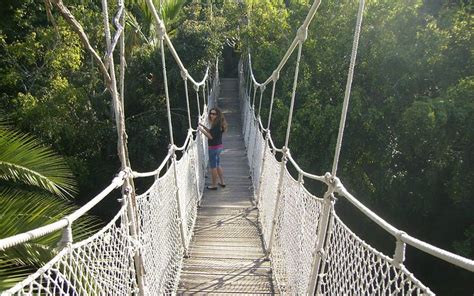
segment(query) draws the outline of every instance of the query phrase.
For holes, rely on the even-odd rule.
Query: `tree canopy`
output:
[[[474,81],[472,52],[473,36],[472,4],[467,1],[390,0],[367,0],[351,98],[338,175],[353,194],[389,222],[419,238],[467,257],[473,257],[474,223],[472,214],[474,210]],[[83,47],[78,37],[55,10],[31,0],[19,1],[6,0],[0,8],[0,106],[8,120],[22,131],[33,135],[63,156],[78,181],[79,203],[84,203],[107,184],[120,167],[116,151],[116,138],[110,94],[106,91],[95,61]],[[231,45],[237,53],[244,54],[250,51],[257,80],[267,78],[279,62],[308,11],[310,1],[225,1],[155,0],[177,50],[193,76],[200,77],[207,66],[215,64],[225,46]],[[358,3],[344,1],[323,1],[310,28],[304,45],[289,147],[302,168],[309,172],[321,174],[331,169],[351,49]],[[127,1],[127,61],[125,95],[126,126],[132,168],[139,171],[153,170],[166,154],[169,141],[166,119],[161,60],[153,22],[144,0]],[[438,293],[467,293],[467,275],[415,253],[414,260],[407,260],[408,267]],[[284,142],[295,60],[293,56],[280,74],[271,129],[278,146]],[[169,84],[175,140],[179,143],[184,140],[187,128],[186,105],[181,74],[168,53]],[[67,5],[84,27],[95,49],[104,52],[101,9],[95,1],[70,0]],[[339,214],[350,227],[388,254],[392,253],[392,243],[341,199],[336,205]],[[107,200],[101,214],[105,220],[112,216],[120,205],[114,200]],[[262,119],[267,120],[270,92],[264,92]],[[444,291],[446,280],[459,283]],[[308,183],[314,192],[321,193],[322,187]],[[197,115],[196,101],[191,100],[192,114]],[[137,191],[146,190],[146,184],[137,183]],[[443,270],[430,276],[431,270]]]

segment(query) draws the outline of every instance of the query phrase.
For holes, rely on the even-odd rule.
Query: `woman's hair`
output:
[[[216,119],[212,124],[213,127],[217,125],[218,125],[221,127],[221,131],[226,133],[228,125],[224,116],[222,112],[219,108],[215,107],[214,107],[209,110],[209,114],[211,111],[215,111],[217,114]]]

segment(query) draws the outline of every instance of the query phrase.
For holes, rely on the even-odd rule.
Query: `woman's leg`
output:
[[[217,154],[217,161],[216,165],[217,169],[217,174],[220,180],[220,184],[223,185],[225,185],[224,177],[223,175],[223,171],[220,165],[220,155],[222,151],[222,149],[219,149],[219,152]]]
[[[217,186],[218,170],[217,168],[211,168],[212,180],[212,185],[210,186],[215,187]]]
[[[224,177],[223,175],[223,171],[221,167],[220,166],[215,170],[217,170],[217,174],[220,180],[220,184],[225,185]]]
[[[217,168],[218,162],[217,164],[218,158],[218,151],[216,150],[208,150],[209,160],[209,167],[211,175],[211,185],[207,187],[210,189],[218,188],[217,187],[217,179],[218,177]]]

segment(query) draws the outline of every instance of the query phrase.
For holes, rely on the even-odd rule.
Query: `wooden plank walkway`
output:
[[[221,162],[227,186],[214,191],[205,189],[203,200],[199,209],[193,238],[189,250],[189,257],[184,260],[178,294],[275,294],[276,288],[272,276],[270,262],[265,259],[263,247],[257,222],[257,210],[252,200],[252,188],[242,132],[238,96],[238,79],[221,79],[221,92],[218,104],[223,111],[229,124],[229,131],[223,136],[224,150],[221,156]],[[206,183],[211,183],[209,178]]]

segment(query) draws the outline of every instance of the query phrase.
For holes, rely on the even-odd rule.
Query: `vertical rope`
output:
[[[125,61],[124,55],[125,51],[124,40],[124,27],[120,37],[120,80],[121,86],[119,95],[117,84],[113,54],[109,54],[107,62],[111,79],[111,93],[114,107],[118,138],[117,145],[118,152],[121,163],[121,170],[131,171],[126,142],[127,138],[125,127],[124,102],[124,83]],[[124,180],[122,188],[122,196],[127,197],[122,200],[126,203],[127,209],[127,213],[131,222],[129,226],[130,234],[134,240],[138,240],[138,233],[137,210],[133,180],[129,177]],[[138,250],[133,256],[136,272],[139,291],[139,295],[144,295],[144,290],[143,267],[141,255]],[[109,22],[108,7],[107,0],[102,0],[102,6],[104,18],[104,26],[108,53],[112,51],[112,46]],[[124,11],[122,11],[120,22],[124,26]],[[124,2],[120,0],[119,4],[123,10]]]
[[[272,88],[272,92],[271,97],[269,114],[268,118],[267,129],[268,131],[270,128],[271,120],[272,116],[272,112],[274,100],[275,90],[276,86],[276,82],[278,78],[274,78],[273,81]]]
[[[247,91],[248,91],[247,93],[247,97],[250,99],[252,85],[251,74],[250,65],[250,61],[249,59],[248,71],[249,75],[248,73]]]
[[[294,108],[294,104],[296,92],[298,78],[300,61],[301,57],[302,47],[302,43],[303,42],[299,41],[298,48],[298,52],[296,65],[294,77],[293,87],[289,114],[288,120],[287,129],[285,140],[285,147],[288,148],[288,145],[291,127],[292,119]]]
[[[166,102],[167,111],[169,128],[171,149],[173,150],[172,158],[172,162],[175,186],[176,186],[176,197],[180,228],[180,235],[182,243],[185,257],[187,255],[188,241],[187,243],[186,235],[185,222],[186,220],[184,210],[180,196],[180,192],[178,184],[178,177],[176,163],[175,144],[174,146],[173,130],[171,117],[170,104],[168,85],[167,79],[166,64],[164,48],[164,35],[166,34],[164,26],[160,26],[160,43],[162,62],[162,67],[164,82]]]
[[[256,118],[260,118],[260,113],[262,104],[262,100],[264,89],[265,91],[265,86],[263,85],[261,86],[260,87],[260,95],[259,102],[258,113],[258,117]]]
[[[204,83],[205,87],[206,85],[205,94],[207,98],[208,104],[209,105],[213,105],[212,99],[210,95],[210,87],[211,89],[209,82],[210,78],[211,80],[212,74],[213,73],[210,73],[207,80]]]
[[[282,149],[283,155],[280,166],[280,172],[278,184],[278,188],[276,201],[274,207],[274,217],[272,223],[270,235],[270,241],[267,247],[267,255],[268,257],[271,253],[276,234],[275,233],[276,224],[280,211],[280,207],[279,207],[282,194],[283,180],[284,175],[287,161],[288,147],[289,135],[290,131],[293,112],[298,78],[300,60],[301,58],[302,44],[305,39],[305,35],[298,33],[301,37],[298,43],[298,52],[294,78],[292,94],[288,122],[285,144]],[[300,28],[299,32],[306,32]]]
[[[196,97],[198,110],[198,117],[200,117],[202,115],[201,110],[200,104],[199,91],[199,87],[195,85],[194,88],[196,93]]]
[[[162,67],[164,83],[165,92],[166,104],[168,119],[169,131],[170,137],[170,141],[171,145],[174,145],[173,129],[172,124],[170,106],[169,94],[167,78],[166,65],[164,47],[164,43],[163,38],[161,38],[160,43],[162,62]]]
[[[206,93],[205,88],[206,86],[204,82],[202,89],[203,105],[204,106],[206,106],[207,104],[209,110],[209,102],[208,97],[206,100]]]
[[[124,91],[125,69],[125,62],[126,64],[125,57],[125,10],[124,10],[121,15],[120,19],[120,23],[123,29],[123,31],[121,35],[120,36],[120,98],[122,109],[123,111],[124,109]],[[119,6],[123,7],[124,5],[123,0],[119,0]]]
[[[339,158],[342,144],[342,140],[344,131],[351,90],[351,86],[352,84],[355,64],[357,53],[358,45],[360,34],[363,12],[365,4],[365,0],[360,0],[359,7],[354,35],[353,44],[349,69],[346,85],[345,93],[342,111],[341,115],[338,135],[332,169],[332,176],[335,177],[336,176]]]
[[[188,121],[189,129],[192,129],[191,117],[190,110],[189,94],[188,91],[188,81],[187,76],[185,73],[182,75],[185,85],[185,95],[186,99],[187,111]]]
[[[252,107],[253,114],[255,114],[255,101],[257,88],[257,84],[256,86],[252,80],[251,84],[254,86],[253,90],[254,90],[253,92]]]

